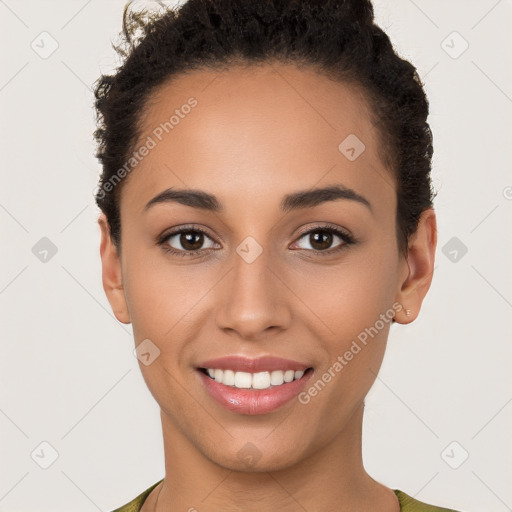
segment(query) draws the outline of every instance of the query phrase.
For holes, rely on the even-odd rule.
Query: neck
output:
[[[165,414],[161,413],[164,441],[166,475],[164,481],[152,494],[158,494],[158,507],[155,498],[148,500],[148,507],[144,506],[144,511],[188,510],[192,511],[224,512],[239,511],[256,512],[312,510],[361,511],[377,509],[386,512],[399,512],[398,500],[392,491],[372,479],[364,469],[362,461],[362,444],[361,439],[363,411],[362,402],[342,430],[329,442],[320,449],[286,468],[273,471],[247,472],[234,471],[217,464],[200,452]]]

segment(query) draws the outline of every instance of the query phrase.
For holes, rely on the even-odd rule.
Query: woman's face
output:
[[[103,240],[104,280],[118,272],[123,286],[107,293],[119,321],[132,322],[136,345],[146,340],[140,366],[147,385],[161,408],[164,426],[187,439],[202,455],[227,468],[244,470],[249,463],[261,470],[284,468],[317,452],[356,421],[364,399],[381,365],[392,315],[405,324],[405,308],[411,307],[404,295],[410,270],[407,260],[398,253],[395,219],[396,195],[394,178],[380,161],[376,128],[371,123],[366,104],[356,88],[329,80],[310,70],[267,65],[252,69],[235,68],[222,72],[199,70],[178,77],[153,93],[143,118],[144,129],[137,146],[144,155],[123,186],[120,211],[122,228],[121,261],[109,241]],[[216,382],[199,369],[207,360],[236,355],[251,360],[269,356],[289,360],[308,370],[300,379],[264,390],[242,389]],[[294,363],[246,367],[234,360],[212,367],[273,372],[274,383],[280,379],[279,369],[293,368]],[[206,201],[167,194],[187,189],[216,197]],[[218,378],[233,379],[243,387],[244,377],[227,373]],[[340,192],[314,192],[327,187]],[[265,388],[267,376],[257,377]],[[413,303],[414,317],[420,305]]]

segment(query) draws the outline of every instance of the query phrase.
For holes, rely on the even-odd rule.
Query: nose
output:
[[[242,338],[248,340],[260,340],[272,331],[280,331],[288,328],[292,316],[290,310],[290,301],[286,299],[291,293],[279,274],[277,266],[271,260],[271,256],[265,250],[253,261],[235,253],[233,260],[233,267],[225,281],[225,285],[222,289],[217,312],[217,325],[220,329],[235,332]]]

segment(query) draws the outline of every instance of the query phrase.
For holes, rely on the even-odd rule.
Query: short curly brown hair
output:
[[[174,8],[165,7],[163,13],[130,10],[130,2],[124,7],[121,43],[114,47],[124,60],[112,75],[102,75],[95,83],[95,101],[97,124],[94,136],[98,144],[96,156],[103,165],[95,202],[107,217],[112,238],[119,251],[121,232],[119,199],[126,172],[119,173],[130,157],[140,133],[141,112],[152,91],[172,76],[191,69],[224,67],[237,63],[252,64],[270,62],[313,66],[318,72],[337,80],[358,84],[364,92],[373,116],[372,122],[378,128],[380,156],[395,178],[397,198],[396,222],[398,246],[406,254],[410,235],[415,232],[421,213],[432,205],[434,196],[430,175],[433,150],[431,130],[427,122],[429,104],[416,68],[408,61],[397,56],[388,36],[374,22],[374,11],[370,0],[208,0],[189,0]]]

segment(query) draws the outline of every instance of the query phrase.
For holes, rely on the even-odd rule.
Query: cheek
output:
[[[123,264],[123,275],[125,286],[125,294],[136,339],[148,337],[163,340],[171,336],[173,329],[182,329],[182,324],[206,290],[212,287],[208,284],[209,274],[208,270],[200,265],[170,264],[160,250],[132,249],[127,239],[125,257]]]
[[[396,259],[392,252],[388,256],[384,253],[370,251],[356,255],[342,264],[335,267],[311,270],[304,274],[309,276],[307,280],[302,279],[298,293],[311,308],[317,318],[317,332],[325,333],[328,338],[347,341],[356,337],[364,329],[373,325],[380,317],[384,313],[390,309],[394,301],[397,279],[397,270]]]
[[[331,383],[326,386],[330,389],[325,395],[325,401],[319,401],[318,406],[322,407],[334,403],[345,404],[339,410],[340,422],[346,411],[345,407],[352,408],[365,396],[375,379],[383,359],[389,330],[394,313],[393,307],[397,278],[397,255],[392,246],[385,249],[383,242],[347,258],[343,265],[332,267],[331,275],[326,275],[324,269],[308,279],[311,293],[308,299],[318,317],[315,324],[320,326],[315,332],[325,334],[320,337],[327,357],[314,380],[325,378]]]

